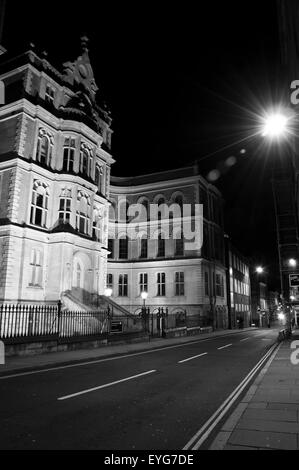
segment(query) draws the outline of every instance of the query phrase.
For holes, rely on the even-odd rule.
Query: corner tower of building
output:
[[[110,167],[114,161],[110,153],[111,141],[111,118],[109,110],[96,99],[98,90],[88,55],[87,38],[81,38],[81,52],[76,60],[65,63],[59,71],[51,65],[46,53],[38,54],[33,45],[23,54],[13,58],[4,53],[0,59],[0,79],[5,85],[5,102],[0,109],[0,299],[16,301],[57,301],[67,290],[82,301],[88,295],[104,293],[107,261],[107,243]]]

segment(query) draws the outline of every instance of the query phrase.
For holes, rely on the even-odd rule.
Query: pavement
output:
[[[0,378],[0,449],[11,450],[64,449],[119,450],[195,450],[207,433],[211,439],[216,438],[224,406],[228,414],[238,402],[240,389],[244,394],[251,381],[266,362],[277,344],[277,329],[256,329],[235,330],[185,338],[161,339],[146,343],[117,345],[96,350],[76,351],[28,357],[10,358]],[[255,372],[258,363],[260,368]]]
[[[293,331],[292,338],[281,342],[257,377],[245,396],[222,426],[217,436],[209,448],[211,450],[299,450],[299,348],[299,333],[298,329]]]
[[[235,330],[221,330],[210,333],[195,335],[193,336],[163,339],[164,338],[150,338],[149,341],[137,343],[114,344],[93,349],[79,349],[71,351],[45,353],[25,356],[17,356],[7,357],[4,365],[0,365],[0,376],[12,372],[36,369],[61,364],[73,363],[79,361],[86,361],[119,355],[130,354],[155,349],[163,348],[179,344],[182,344],[209,338],[226,336],[233,334],[239,334],[248,331],[253,331],[257,329],[253,327]]]

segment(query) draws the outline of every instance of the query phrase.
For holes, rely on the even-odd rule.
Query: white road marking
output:
[[[212,340],[231,335],[226,335],[220,336],[221,335],[210,338],[205,338],[188,342],[181,344],[152,349],[147,351],[143,351],[119,356],[115,356],[108,358],[93,360],[60,366],[56,366],[43,369],[34,370],[32,371],[22,372],[0,376],[0,380],[36,374],[60,370],[94,364],[110,361],[142,355],[147,354],[154,353],[160,351],[182,347],[187,346],[201,342],[208,341],[212,341]]]
[[[200,354],[199,355],[193,356],[183,360],[177,362],[179,363],[183,363],[191,360],[208,354],[209,353],[205,352]]]
[[[198,450],[199,448],[207,438],[219,422],[231,407],[252,379],[257,371],[261,368],[264,363],[276,350],[280,345],[274,344],[268,351],[253,368],[249,373],[243,380],[220,406],[210,418],[206,422],[199,430],[188,442],[184,447],[183,450]]]
[[[246,338],[240,340],[240,342],[243,341],[250,339],[250,337],[246,337]]]
[[[78,392],[72,394],[57,398],[57,400],[64,400],[88,393],[105,388],[109,387],[113,385],[127,381],[143,376],[156,372],[156,370],[152,370],[132,376],[122,379],[106,384],[95,387]]]
[[[219,350],[226,348],[232,345],[232,343],[228,344],[224,346],[217,348]]]

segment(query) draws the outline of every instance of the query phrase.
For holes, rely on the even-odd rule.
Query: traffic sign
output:
[[[299,274],[289,274],[289,286],[292,287],[299,287]]]

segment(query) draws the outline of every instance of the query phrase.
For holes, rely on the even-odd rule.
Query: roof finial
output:
[[[81,46],[82,52],[88,52],[88,45],[89,39],[86,35],[82,35],[80,39],[81,41]]]

